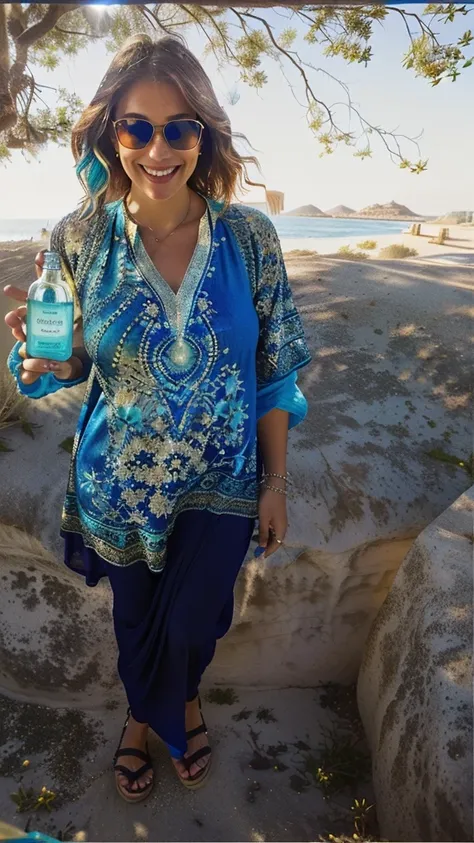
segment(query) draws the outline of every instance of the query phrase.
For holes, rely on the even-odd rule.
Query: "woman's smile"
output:
[[[143,170],[147,178],[154,184],[162,184],[170,182],[178,172],[181,166],[182,165],[171,166],[173,167],[156,168],[152,168],[143,164],[137,165]]]

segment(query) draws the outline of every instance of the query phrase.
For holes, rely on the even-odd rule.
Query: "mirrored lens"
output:
[[[116,129],[117,137],[120,143],[127,148],[132,149],[140,149],[145,147],[153,137],[154,129],[153,125],[148,121],[141,119],[123,119],[116,123]]]
[[[183,120],[171,121],[165,125],[163,132],[165,139],[170,147],[179,150],[190,150],[195,148],[198,144],[200,140],[202,129],[200,124],[194,120]]]

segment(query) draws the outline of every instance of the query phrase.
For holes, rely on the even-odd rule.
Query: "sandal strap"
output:
[[[190,767],[199,760],[211,754],[211,749],[209,745],[197,749],[191,756],[184,757],[183,760],[189,772]]]
[[[121,773],[128,779],[130,783],[134,783],[138,779],[146,772],[152,769],[152,766],[150,762],[147,762],[141,767],[137,770],[133,771],[127,768],[122,765],[114,765],[114,770]]]
[[[130,719],[131,713],[131,709],[132,708],[128,707],[125,720],[123,727],[117,747],[116,753],[114,757],[114,759],[116,758],[126,730]]]
[[[131,748],[122,748],[124,749],[119,749],[114,757],[114,763],[119,757],[124,756],[136,757],[145,762],[150,764],[150,758],[149,754],[139,749]]]
[[[207,735],[207,729],[205,724],[203,720],[201,725],[193,729],[186,732],[186,740],[188,741],[197,736],[200,734],[206,733]]]

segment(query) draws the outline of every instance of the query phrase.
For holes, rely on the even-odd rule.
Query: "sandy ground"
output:
[[[343,720],[324,705],[324,692],[309,689],[265,690],[238,690],[234,704],[203,704],[214,752],[212,775],[204,788],[191,794],[179,783],[163,745],[153,738],[150,749],[154,760],[157,785],[149,800],[137,806],[125,804],[116,792],[110,764],[126,708],[80,712],[69,709],[50,709],[0,698],[1,731],[6,732],[0,763],[0,819],[23,829],[29,814],[17,815],[9,794],[18,790],[20,781],[25,788],[46,786],[57,793],[57,806],[50,816],[45,811],[32,816],[30,828],[63,839],[95,841],[253,841],[314,841],[342,831],[353,834],[351,789],[325,801],[308,767],[316,773],[322,745],[327,741],[326,730],[337,729],[347,736],[361,727],[352,720],[353,702],[346,708],[351,719]],[[354,787],[354,794],[372,801],[371,785],[361,781]],[[25,757],[31,762],[26,772],[21,766]]]
[[[435,225],[421,224],[421,236],[415,236],[405,233],[367,237],[377,243],[377,248],[373,250],[365,250],[370,259],[378,259],[380,249],[393,244],[402,244],[417,251],[420,260],[427,259],[462,263],[474,265],[474,226],[464,225],[448,226],[450,237],[442,246],[430,242],[438,233],[441,226]],[[341,247],[346,246],[356,249],[358,244],[366,238],[359,235],[355,237],[302,239],[285,240],[283,246],[285,254],[295,249],[315,251],[320,255],[335,255]]]
[[[12,284],[27,290],[29,286],[35,279],[34,259],[39,249],[44,248],[44,244],[27,241],[19,242],[10,241],[8,242],[0,242],[0,360],[4,360],[12,345],[11,335],[4,323],[3,319],[6,313],[15,307],[15,302],[3,294],[3,288],[8,284]]]

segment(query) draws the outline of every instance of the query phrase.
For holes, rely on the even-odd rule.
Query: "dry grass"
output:
[[[367,259],[368,257],[367,253],[360,251],[355,251],[348,245],[339,248],[338,252],[336,253],[335,257],[355,261],[362,261]]]
[[[366,240],[357,244],[357,248],[364,250],[373,250],[377,248],[377,242],[374,240]]]
[[[414,249],[412,249],[402,244],[392,244],[392,245],[382,248],[379,253],[379,258],[400,259],[411,257],[416,257],[419,253]]]
[[[21,560],[22,566],[31,562],[57,567],[57,561],[53,555],[46,550],[41,542],[37,539],[16,527],[0,523],[0,560],[12,563],[15,560]]]
[[[8,370],[5,366],[0,369],[0,430],[22,423],[26,420],[26,412],[28,404],[27,399],[18,392],[15,381]]]
[[[284,255],[286,258],[291,257],[311,257],[318,256],[318,252],[313,250],[296,249],[285,252]]]

